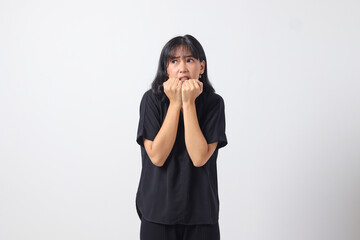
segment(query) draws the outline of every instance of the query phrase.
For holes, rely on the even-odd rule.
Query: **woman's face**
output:
[[[194,58],[189,50],[190,49],[185,48],[182,46],[176,49],[174,57],[170,59],[167,68],[168,77],[171,78],[177,78],[183,82],[184,81],[190,79],[199,79],[199,75],[204,73],[205,67],[205,61],[200,62],[198,59]]]

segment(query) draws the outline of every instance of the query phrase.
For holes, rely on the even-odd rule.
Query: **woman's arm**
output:
[[[179,79],[175,78],[170,78],[163,83],[164,92],[169,99],[169,106],[163,123],[159,131],[153,141],[144,138],[144,146],[149,157],[153,164],[159,167],[163,166],[172,149],[175,142],[178,126],[180,111],[182,104],[182,83]]]
[[[196,110],[195,101],[190,103],[183,103],[184,129],[185,127],[185,144],[190,157],[195,167],[200,167],[204,165],[209,159],[214,152],[217,146],[218,142],[208,144],[200,128],[198,121]]]
[[[159,167],[163,166],[173,147],[176,137],[178,126],[181,105],[174,103],[175,104],[170,103],[169,107],[162,125],[154,140],[152,141],[144,138],[144,146],[149,157],[153,164]]]

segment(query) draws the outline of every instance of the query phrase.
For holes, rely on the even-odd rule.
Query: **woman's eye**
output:
[[[170,62],[175,63],[177,62],[177,60],[173,60]]]
[[[188,61],[194,62],[194,60],[192,59],[188,59]]]

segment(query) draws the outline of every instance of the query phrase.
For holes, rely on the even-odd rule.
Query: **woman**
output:
[[[220,234],[218,221],[219,205],[216,162],[218,153],[218,149],[228,144],[225,132],[225,115],[224,102],[221,96],[216,94],[207,77],[207,63],[204,51],[200,43],[191,35],[176,37],[167,42],[161,53],[157,73],[151,88],[144,93],[140,105],[140,116],[137,135],[137,143],[141,146],[142,168],[136,199],[137,212],[141,220],[140,235],[140,240],[196,240],[220,240]]]

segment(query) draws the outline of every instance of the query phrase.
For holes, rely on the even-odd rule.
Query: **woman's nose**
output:
[[[187,66],[185,61],[181,61],[180,66],[180,72],[187,72],[188,71]]]

